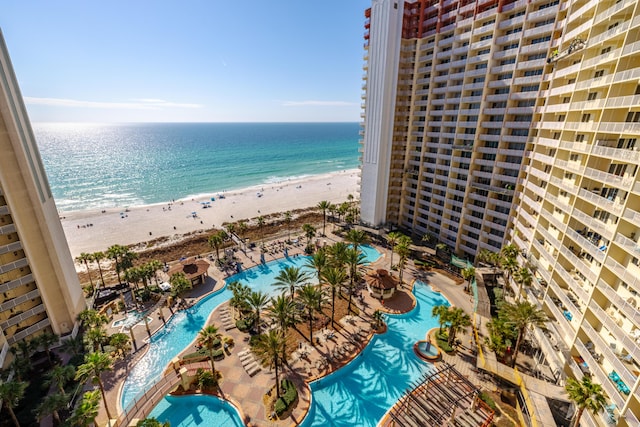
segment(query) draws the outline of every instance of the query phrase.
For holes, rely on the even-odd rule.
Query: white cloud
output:
[[[148,110],[154,110],[166,108],[203,108],[202,104],[176,103],[158,99],[135,99],[130,102],[111,102],[87,101],[70,99],[52,98],[24,97],[25,103],[32,105],[41,105],[63,107],[73,107],[103,109],[125,109]]]
[[[282,105],[287,107],[310,106],[327,106],[331,107],[340,106],[353,106],[358,104],[342,101],[328,101],[308,100],[303,101],[284,101]]]

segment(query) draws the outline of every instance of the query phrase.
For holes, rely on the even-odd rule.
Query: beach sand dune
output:
[[[160,204],[100,210],[61,212],[61,221],[73,258],[83,252],[90,253],[105,250],[113,244],[128,245],[144,242],[162,237],[171,237],[178,242],[185,234],[213,228],[221,228],[223,223],[258,217],[286,211],[313,207],[323,200],[333,203],[343,203],[351,194],[358,199],[359,191],[359,171],[356,169],[257,186]]]

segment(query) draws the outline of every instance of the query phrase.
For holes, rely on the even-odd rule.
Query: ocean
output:
[[[55,201],[59,211],[70,211],[153,204],[303,177],[356,168],[358,164],[359,123],[189,123],[99,124],[35,123],[33,127]]]

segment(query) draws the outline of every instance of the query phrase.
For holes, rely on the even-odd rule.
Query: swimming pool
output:
[[[436,318],[431,315],[432,307],[442,304],[449,305],[448,301],[439,293],[432,291],[430,287],[421,282],[416,282],[414,292],[418,304],[411,312],[400,315],[386,315],[388,330],[385,334],[375,335],[365,350],[348,365],[317,381],[311,383],[312,401],[309,412],[300,426],[307,427],[334,426],[354,427],[374,427],[413,382],[418,380],[432,365],[419,359],[412,350],[415,342],[423,339],[428,330],[439,325]]]
[[[185,396],[166,396],[151,412],[148,416],[155,418],[162,423],[168,421],[172,427],[189,427],[205,425],[220,427],[238,427],[245,426],[236,408],[228,402],[215,396],[203,395],[187,395]]]
[[[124,410],[140,394],[158,379],[170,361],[186,348],[196,337],[198,333],[204,326],[209,315],[217,307],[231,298],[232,294],[226,287],[205,297],[189,309],[177,312],[167,323],[165,327],[151,337],[148,351],[140,359],[131,370],[124,383],[121,394],[121,405]],[[290,257],[269,262],[241,272],[226,279],[225,284],[237,280],[249,285],[253,290],[261,290],[270,295],[274,295],[278,291],[272,284],[276,275],[286,266],[303,266],[310,257]],[[382,255],[372,247],[365,244],[361,249],[368,262],[373,262]],[[314,274],[309,274],[313,281]]]

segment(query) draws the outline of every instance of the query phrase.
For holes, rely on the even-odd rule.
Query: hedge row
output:
[[[284,379],[281,383],[282,389],[282,396],[275,401],[274,410],[279,418],[295,401],[297,399],[298,393],[296,388],[292,382],[288,379]]]

